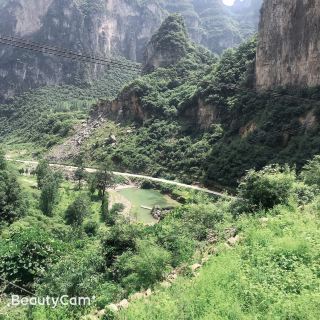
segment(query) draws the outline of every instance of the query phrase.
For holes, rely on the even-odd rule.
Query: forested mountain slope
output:
[[[97,81],[79,86],[73,85],[55,85],[47,86],[33,90],[17,96],[10,103],[4,104],[0,104],[0,143],[6,143],[7,148],[11,148],[16,149],[19,144],[27,153],[31,149],[34,156],[36,156],[47,151],[47,149],[60,142],[60,143],[67,137],[73,134],[74,127],[86,122],[90,108],[94,104],[100,99],[103,99],[115,97],[125,84],[136,78],[138,74],[134,70],[125,72],[115,65],[109,69],[107,73]]]
[[[117,168],[156,175],[181,178],[191,181],[203,181],[210,185],[236,185],[239,178],[250,168],[260,168],[269,163],[287,163],[294,164],[299,168],[315,154],[320,153],[319,134],[319,92],[318,88],[296,90],[284,89],[262,92],[255,92],[255,72],[256,40],[252,39],[236,49],[226,51],[218,61],[209,53],[191,43],[183,29],[183,22],[179,16],[170,16],[148,46],[157,47],[161,57],[181,57],[176,61],[171,61],[163,67],[157,68],[161,59],[152,51],[153,66],[156,70],[139,78],[125,88],[114,101],[99,102],[91,111],[92,118],[103,117],[123,124],[123,128],[132,127],[127,133],[126,129],[113,131],[117,139],[116,143],[108,143],[108,136],[112,134],[109,129],[103,128],[99,131],[83,146],[95,162],[107,155],[111,156]],[[161,39],[161,31],[171,24],[174,26],[170,35],[166,34]]]

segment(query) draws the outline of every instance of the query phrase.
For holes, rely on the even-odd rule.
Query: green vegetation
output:
[[[56,144],[63,141],[63,139],[72,134],[74,125],[86,120],[89,107],[100,99],[111,98],[115,96],[124,85],[126,83],[131,81],[137,76],[137,72],[122,70],[115,66],[111,66],[104,76],[95,82],[78,86],[65,85],[61,86],[50,86],[41,88],[28,92],[16,97],[11,103],[0,105],[0,131],[1,141],[5,141],[8,149],[16,149],[18,144],[22,145],[28,143],[32,143],[32,153],[42,152]]]
[[[1,244],[0,255],[1,259],[0,266],[0,271],[1,277],[16,284],[26,290],[32,290],[35,283],[43,274],[52,263],[57,261],[58,257],[62,254],[62,250],[66,248],[63,243],[57,239],[53,239],[50,234],[46,230],[42,230],[38,225],[32,228],[22,228],[19,230],[11,231],[9,236],[5,237],[6,238],[1,237]],[[25,292],[16,287],[12,287],[9,291],[13,293],[25,294]]]
[[[279,204],[289,204],[289,201],[294,191],[295,176],[295,172],[288,167],[282,168],[278,166],[268,166],[258,173],[254,170],[250,170],[241,182],[239,186],[239,194],[242,199],[246,199],[252,211],[260,209],[269,209]]]
[[[181,277],[170,289],[159,288],[152,297],[134,302],[129,308],[116,315],[116,319],[250,319],[317,319],[320,315],[319,294],[320,280],[318,267],[320,262],[319,251],[320,246],[319,235],[319,199],[318,186],[312,181],[305,180],[305,175],[313,172],[315,178],[318,178],[318,155],[303,168],[302,173],[297,178],[294,171],[287,167],[269,166],[258,172],[251,170],[243,179],[239,187],[239,195],[247,198],[239,198],[235,202],[246,202],[255,207],[256,211],[247,211],[251,214],[242,214],[232,221],[240,231],[240,243],[233,249],[222,244],[215,246],[215,256],[211,258],[195,278],[188,276]],[[293,192],[303,185],[303,180],[308,184],[303,186],[318,195],[312,198],[303,206],[299,206],[301,194]],[[198,237],[201,233],[199,227],[205,226],[204,222],[192,220]],[[231,205],[232,213],[234,217],[239,207]],[[215,220],[220,222],[224,214],[215,216]],[[209,215],[202,210],[194,216]]]
[[[320,177],[319,179],[320,173],[320,156],[316,156],[315,158],[307,162],[307,163],[304,167],[301,174],[303,179],[306,184],[314,186],[318,188],[320,188]]]
[[[36,172],[44,177],[39,191],[36,178],[28,175],[20,176],[21,189],[28,201],[25,215],[1,226],[0,267],[1,277],[38,296],[54,295],[87,296],[95,295],[97,299],[91,307],[60,306],[56,308],[33,307],[10,310],[2,319],[77,319],[95,309],[104,309],[110,303],[119,301],[138,291],[150,288],[156,291],[149,302],[142,300],[131,305],[128,310],[115,314],[106,310],[108,316],[132,319],[151,319],[157,313],[159,319],[181,318],[202,319],[206,316],[223,319],[261,316],[266,314],[272,318],[294,317],[300,319],[315,319],[318,311],[315,299],[319,293],[319,215],[319,204],[318,185],[307,179],[306,175],[318,175],[318,157],[314,157],[299,174],[287,166],[269,166],[260,171],[251,171],[243,178],[238,190],[238,198],[233,200],[218,200],[198,194],[184,198],[186,203],[171,210],[157,224],[145,225],[128,220],[121,214],[123,206],[115,203],[110,210],[107,193],[90,192],[90,184],[84,183],[80,191],[77,180],[60,180],[59,174],[42,162]],[[216,253],[201,272],[199,277],[193,278],[189,266],[200,260],[207,251]],[[54,175],[60,183],[55,195],[59,202],[41,196],[48,182]],[[173,270],[179,270],[179,281],[166,291],[158,286]],[[240,234],[241,242],[234,250],[228,250],[223,242],[231,236],[229,230]],[[5,282],[4,292],[8,294],[18,293],[25,295],[24,291]],[[98,174],[108,186],[112,177],[101,170]],[[46,202],[50,204],[50,215],[40,209]],[[2,155],[1,168],[7,168],[7,164]],[[14,178],[16,168],[8,174]],[[22,175],[27,171],[19,167],[19,171]],[[143,187],[153,187],[145,182]]]
[[[219,60],[206,51],[187,40],[178,16],[175,15],[169,20],[176,32],[168,33],[159,31],[154,37],[157,43],[175,42],[182,45],[186,49],[181,51],[181,58],[175,65],[162,68],[138,78],[124,88],[117,101],[124,105],[124,114],[120,125],[109,120],[90,137],[81,148],[89,157],[93,165],[99,164],[106,158],[111,158],[115,169],[121,171],[128,171],[171,179],[178,179],[186,183],[199,182],[209,186],[235,188],[240,178],[250,169],[259,170],[274,163],[296,165],[298,172],[307,161],[320,152],[319,133],[319,88],[295,90],[281,89],[259,93],[254,90],[254,64],[256,52],[256,42],[253,38],[236,49],[227,50]],[[32,129],[25,133],[24,128],[30,121],[16,123],[23,132],[15,131],[18,140],[11,140],[12,144],[8,148],[16,148],[16,141],[37,141],[38,146],[43,139],[44,145],[51,141],[47,135],[32,134]],[[116,143],[108,143],[110,135],[116,136]],[[50,135],[55,143],[65,138]],[[15,121],[10,121],[10,129],[16,130]],[[75,118],[74,113],[68,113],[74,122]],[[51,122],[50,131],[55,126]],[[25,114],[18,117],[24,120]],[[38,127],[36,132],[43,132]],[[36,157],[38,152],[33,152]]]
[[[188,40],[188,37],[185,24],[183,19],[180,15],[174,14],[166,18],[160,27],[157,33],[153,35],[148,45],[147,50],[147,60],[149,59],[161,60],[161,66],[165,66],[174,64],[177,62],[189,52],[192,52],[194,48]],[[154,69],[153,65],[149,65],[149,61],[147,61],[144,68],[146,72]]]
[[[2,151],[0,155],[0,289],[4,294],[0,304],[0,320],[73,320],[101,309],[106,319],[319,319],[320,257],[319,253],[320,181],[320,154],[318,88],[292,91],[285,88],[259,94],[253,90],[256,43],[254,38],[236,49],[226,51],[219,59],[188,41],[176,16],[170,20],[177,33],[161,32],[153,38],[158,44],[165,40],[181,48],[179,62],[140,77],[127,86],[118,97],[118,102],[123,103],[124,111],[121,124],[108,120],[83,146],[79,158],[75,160],[77,168],[72,178],[68,170],[66,178],[45,161],[40,162],[36,170],[8,164]],[[14,145],[18,141],[31,143],[40,148],[48,148],[71,134],[66,128],[85,118],[93,88],[75,89],[73,98],[86,103],[76,113],[71,110],[56,112],[60,89],[45,88],[18,98],[16,103],[1,107],[0,133]],[[125,205],[115,202],[108,190],[116,185],[117,181],[112,172],[113,168],[173,179],[234,187],[236,198],[218,199],[195,192],[177,190],[167,186],[158,186],[162,193],[171,195],[182,203],[168,212],[156,223],[145,224],[125,216]],[[27,292],[37,296],[96,296],[93,305],[85,307],[61,306],[54,308],[44,306],[7,308],[7,297],[15,293],[27,296]],[[137,212],[141,205],[167,204],[162,195],[152,189],[155,184],[144,181],[141,186],[149,190],[124,189],[119,192],[133,203],[133,213],[145,223],[150,218]],[[154,292],[151,297],[131,303],[128,309],[114,312],[107,306],[145,290]],[[196,278],[192,266],[209,254],[210,258]],[[100,165],[95,174],[85,174],[86,154],[90,163]],[[179,275],[175,283],[165,290],[169,275]],[[39,117],[39,122],[31,129],[31,117]],[[78,99],[84,91],[83,99]]]
[[[100,162],[106,155],[110,155],[116,167],[120,170],[124,170],[172,179],[177,179],[190,183],[198,181],[210,186],[236,187],[240,178],[250,169],[260,169],[267,165],[274,163],[296,165],[299,171],[307,161],[320,152],[319,133],[319,115],[320,105],[317,101],[320,94],[319,88],[295,90],[277,89],[267,92],[257,92],[253,89],[254,83],[254,65],[256,50],[256,40],[252,39],[236,49],[228,50],[218,60],[197,48],[190,51],[173,66],[159,69],[136,80],[125,88],[119,99],[129,111],[135,109],[126,98],[122,101],[123,96],[137,98],[140,110],[138,115],[128,113],[122,123],[123,127],[116,127],[109,123],[94,135],[83,148],[90,154],[94,162]],[[112,129],[117,138],[116,146],[105,142]]]
[[[23,197],[21,190],[16,177],[14,173],[9,169],[5,160],[4,153],[0,148],[0,229],[1,225],[10,224],[21,217],[26,214],[26,204]]]
[[[136,302],[126,311],[121,312],[118,318],[132,320],[139,319],[143,320],[152,319],[168,320],[173,319],[302,319],[318,319],[320,315],[319,292],[320,279],[319,274],[319,251],[320,247],[319,236],[319,216],[314,215],[309,209],[301,210],[291,208],[279,207],[269,212],[266,216],[269,220],[265,224],[254,218],[245,217],[238,222],[241,232],[242,243],[234,249],[230,250],[220,247],[218,255],[210,259],[200,272],[199,276],[191,279],[187,277],[181,279],[168,290],[161,289],[150,298]]]
[[[60,185],[62,181],[62,176],[60,172],[56,172],[52,171],[47,162],[45,161],[39,163],[39,164],[35,171],[36,171],[37,177],[38,187],[41,191],[40,200],[40,207],[43,213],[48,216],[52,216],[54,207],[58,203],[58,198]]]
[[[66,221],[66,223],[73,226],[74,227],[81,227],[84,221],[85,217],[90,216],[90,203],[89,198],[85,195],[79,195],[74,201],[74,202],[70,204],[66,211],[65,217]]]

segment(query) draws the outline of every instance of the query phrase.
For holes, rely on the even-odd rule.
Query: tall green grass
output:
[[[271,215],[268,222],[264,223],[256,218],[243,218],[240,222],[240,227],[243,231],[241,243],[234,249],[228,249],[222,248],[218,256],[212,258],[201,271],[198,277],[181,279],[169,289],[162,289],[148,299],[139,301],[131,305],[129,309],[121,312],[118,318],[123,319],[141,320],[145,319],[170,320],[204,319],[209,320],[228,319],[232,320],[241,319],[302,319],[320,320],[320,221],[316,215],[306,212],[291,212],[285,208],[281,207],[276,209],[279,214],[275,218]]]

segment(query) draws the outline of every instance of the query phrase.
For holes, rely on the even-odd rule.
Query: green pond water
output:
[[[151,208],[156,205],[162,207],[170,206],[174,206],[178,204],[176,201],[167,196],[165,196],[156,190],[151,190],[132,188],[124,189],[118,191],[119,193],[130,201],[132,205],[131,213],[132,217],[141,222],[146,223],[155,223],[156,221],[152,216],[150,210],[141,208],[141,206],[149,207]]]

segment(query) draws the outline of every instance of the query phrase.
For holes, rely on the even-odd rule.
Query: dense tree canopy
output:
[[[14,173],[11,170],[7,169],[7,164],[4,156],[4,152],[0,149],[0,223],[11,223],[26,214],[27,208],[22,192],[21,188]]]

